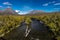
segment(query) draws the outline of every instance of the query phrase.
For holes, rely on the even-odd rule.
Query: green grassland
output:
[[[56,37],[57,35],[56,39],[59,40],[60,40],[60,14],[59,13],[55,13],[53,14],[47,14],[35,15],[18,15],[20,16],[16,15],[7,15],[9,16],[6,15],[2,16],[4,15],[0,15],[0,37],[6,36],[4,35],[7,34],[11,32],[11,31],[15,29],[21,25],[21,21],[22,22],[25,20],[28,25],[31,20],[31,18],[35,18],[43,22],[47,25],[49,26],[49,27],[53,32]]]

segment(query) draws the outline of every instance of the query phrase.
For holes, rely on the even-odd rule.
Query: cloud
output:
[[[23,13],[23,15],[28,13],[33,10],[31,7],[27,6],[23,6],[22,9],[23,10],[15,10],[16,13],[17,11],[17,13],[22,15]]]
[[[54,8],[54,11],[60,11],[60,8]]]
[[[13,5],[9,2],[5,2],[2,4],[7,5]]]
[[[56,3],[53,5],[60,5],[60,3]]]
[[[60,10],[60,8],[53,8],[56,10]]]
[[[16,10],[14,11],[21,15],[28,13],[23,11],[18,10]]]
[[[30,12],[31,11],[33,10],[24,11],[16,10],[14,11],[21,15],[24,15]]]
[[[30,7],[28,6],[23,6],[23,10],[25,11],[34,10]]]
[[[43,6],[49,6],[47,5],[52,4],[56,2],[57,1],[51,1],[53,2],[49,2],[42,5]]]
[[[28,12],[35,10],[29,6],[23,6],[23,10],[22,13],[25,14],[30,13]]]
[[[57,1],[52,1],[47,4],[52,4],[56,2]]]
[[[28,13],[28,12],[19,11],[21,12],[17,14],[24,15]]]
[[[43,4],[43,6],[48,6],[49,4],[50,3],[47,3]]]
[[[0,6],[1,9],[3,7],[1,6]]]
[[[19,10],[15,10],[15,12],[19,13],[21,11]]]
[[[57,1],[53,1],[50,3],[55,3]]]
[[[33,10],[25,11],[16,10],[14,11],[21,15],[24,15],[30,12],[31,11]]]
[[[27,12],[32,11],[34,9],[29,6],[23,6],[22,9],[22,11]]]

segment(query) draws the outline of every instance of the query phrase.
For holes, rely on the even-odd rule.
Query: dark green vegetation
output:
[[[24,17],[22,16],[14,16],[10,15],[8,16],[4,15],[6,16],[0,16],[0,37],[6,35],[4,34],[8,33],[20,25],[20,24],[24,19]]]
[[[0,37],[3,37],[4,38],[6,34],[10,34],[11,32],[12,31],[21,26],[21,24],[24,20],[27,24],[30,24],[31,20],[31,18],[34,18],[39,20],[43,22],[44,22],[44,25],[45,23],[52,32],[53,32],[52,37],[55,37],[55,39],[60,40],[60,14],[58,13],[55,13],[51,14],[47,14],[35,15],[26,15],[24,16],[20,15],[22,16],[10,15],[6,16],[8,15],[1,16],[3,15],[0,15]],[[15,38],[17,38],[16,36]],[[12,38],[11,40],[13,40]],[[14,34],[14,33],[13,32],[13,34]],[[49,33],[49,35],[50,35],[50,34]],[[12,36],[13,36],[13,35],[12,34]]]

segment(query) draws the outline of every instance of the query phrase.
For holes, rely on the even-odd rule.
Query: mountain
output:
[[[32,11],[31,11],[27,14],[25,15],[49,15],[56,14],[60,14],[60,11],[50,12],[45,12],[41,10],[34,10]]]
[[[18,15],[18,13],[14,11],[14,10],[10,8],[7,8],[1,12],[0,13],[2,15]]]
[[[0,10],[0,16],[2,14],[3,10]]]
[[[1,10],[0,10],[1,13],[3,11]]]
[[[46,13],[44,11],[40,10],[34,10],[32,11],[31,11],[27,14],[37,14]]]

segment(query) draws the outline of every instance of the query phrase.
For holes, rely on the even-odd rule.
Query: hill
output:
[[[18,15],[18,13],[14,11],[14,10],[10,8],[6,8],[5,10],[1,11],[0,10],[0,15]]]
[[[55,12],[46,12],[39,10],[35,10],[31,11],[27,14],[25,15],[49,15],[56,14],[60,14],[60,12],[59,11]]]
[[[33,33],[33,35],[31,34],[28,36],[29,37],[30,35],[34,37],[37,37],[37,38],[40,37],[38,34],[40,34],[40,33],[38,33],[38,30],[37,29],[39,29],[39,30],[43,29],[43,26],[45,28],[47,27],[47,29],[46,30],[49,31],[49,34],[48,35],[49,37],[51,37],[50,39],[57,39],[57,40],[60,40],[60,13],[59,12],[56,12],[55,13],[53,12],[53,13],[46,13],[47,14],[43,13],[42,15],[39,14],[39,15],[17,15],[17,16],[15,15],[2,16],[2,15],[0,15],[0,37],[1,39],[6,39],[9,40],[9,39],[14,40],[17,39],[17,40],[20,39],[21,36],[23,36],[21,34],[26,35],[21,32],[20,32],[20,30],[23,30],[24,33],[26,33],[24,32],[25,31],[25,28],[23,28],[23,27],[27,27],[27,26],[29,27],[32,26],[32,31],[30,33],[32,32]],[[45,38],[48,37],[43,33],[44,34],[43,36],[41,35],[43,37]],[[33,30],[36,30],[37,31],[37,33],[33,31]],[[33,21],[30,20],[33,18]],[[43,32],[45,32],[45,30],[43,30]],[[22,26],[22,28],[20,29],[21,26]],[[30,23],[33,23],[30,25]],[[21,38],[21,39],[24,39],[24,38]],[[35,19],[37,19],[37,21]],[[41,24],[42,22],[43,24]],[[45,25],[43,25],[44,23]],[[37,27],[39,25],[39,27]],[[40,25],[42,25],[41,27]],[[42,33],[42,31],[40,31]],[[45,40],[44,38],[43,40]],[[37,21],[39,21],[37,22]],[[24,22],[26,22],[24,23]],[[25,23],[27,23],[25,24]],[[22,25],[22,24],[24,24]],[[26,26],[26,25],[28,25]],[[47,25],[45,26],[45,25]],[[40,29],[40,28],[42,28]],[[44,36],[45,35],[45,37]],[[13,37],[11,38],[11,37]],[[19,37],[17,38],[17,37]],[[36,26],[37,25],[37,26]],[[23,29],[24,29],[24,30]],[[47,29],[48,29],[48,30]],[[14,35],[13,34],[14,34]],[[13,36],[12,35],[13,35]],[[21,35],[21,36],[20,36]],[[47,40],[48,40],[48,39]]]
[[[30,11],[28,14],[28,15],[32,15],[37,14],[35,15],[45,13],[44,11],[40,10],[32,10],[34,11]]]

